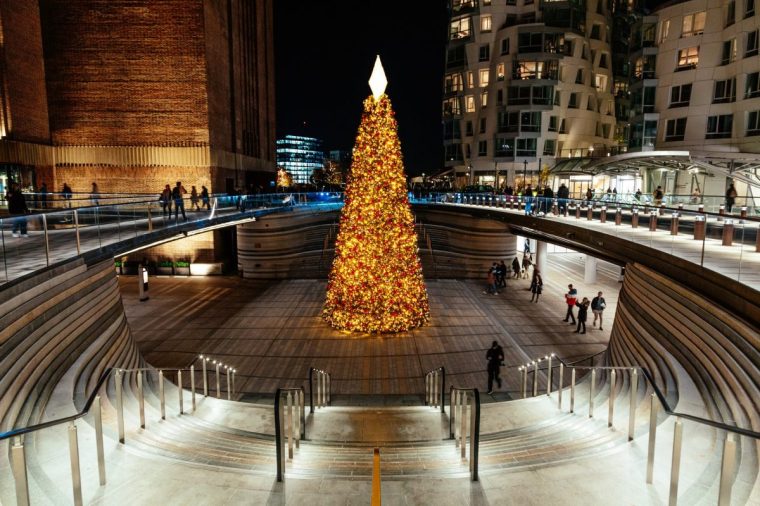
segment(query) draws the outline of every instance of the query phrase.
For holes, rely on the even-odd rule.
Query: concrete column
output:
[[[540,272],[544,281],[546,280],[547,253],[547,243],[543,241],[536,241],[536,249],[535,266]]]
[[[588,284],[592,284],[596,283],[597,279],[597,259],[592,256],[587,254],[585,260],[584,283]]]

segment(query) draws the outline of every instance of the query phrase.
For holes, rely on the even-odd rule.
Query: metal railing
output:
[[[287,459],[292,461],[294,454],[294,448],[299,449],[301,439],[306,439],[305,408],[304,402],[305,398],[303,386],[296,388],[278,388],[275,394],[274,407],[276,455],[277,464],[276,468],[277,482],[283,482],[286,466],[285,444],[287,440]]]
[[[310,413],[315,413],[315,381],[316,383],[316,408],[322,408],[331,404],[331,377],[329,373],[323,370],[310,367],[309,372],[309,389]]]
[[[445,367],[441,366],[426,373],[425,378],[425,404],[432,407],[436,408],[440,407],[441,413],[445,413],[445,392],[446,384]]]
[[[590,371],[588,413],[589,419],[594,417],[595,398],[599,390],[597,384],[598,371],[609,377],[609,389],[607,419],[608,428],[613,426],[615,402],[619,393],[617,374],[628,373],[629,387],[628,440],[633,441],[635,433],[639,375],[651,386],[648,440],[646,481],[650,485],[653,481],[658,412],[661,408],[666,416],[672,416],[676,418],[674,425],[669,496],[669,505],[674,506],[677,502],[682,448],[683,420],[687,420],[727,432],[724,442],[719,483],[718,506],[726,506],[730,505],[733,483],[733,475],[736,462],[736,445],[739,436],[745,436],[756,440],[760,439],[760,432],[685,413],[674,411],[657,385],[652,374],[643,366],[623,367],[592,365],[575,365],[579,362],[568,364],[553,353],[532,361],[517,368],[521,373],[523,399],[527,396],[528,377],[532,366],[533,380],[533,396],[538,395],[539,389],[538,379],[540,371],[545,371],[547,397],[552,393],[552,371],[555,367],[559,369],[558,374],[557,396],[558,408],[562,410],[563,384],[566,369],[570,369],[570,398],[569,413],[575,413],[576,371]],[[553,360],[557,361],[559,365],[552,365]],[[545,368],[540,367],[542,362],[546,364]]]
[[[235,392],[235,385],[236,369],[229,365],[204,355],[199,355],[197,359],[201,361],[202,371],[203,395],[207,397],[209,391],[208,368],[209,364],[213,366],[216,391],[216,397],[221,399],[221,373],[224,373],[226,377],[226,384],[227,400],[231,400]],[[193,363],[191,370],[194,366]]]
[[[145,373],[157,373],[158,383],[160,416],[163,421],[166,417],[166,397],[165,393],[166,373],[176,374],[178,395],[178,415],[187,414],[184,408],[185,390],[183,386],[183,372],[189,373],[192,413],[196,410],[196,394],[195,367],[193,363],[189,368],[165,368],[161,369],[143,368],[124,369],[120,368],[108,368],[101,376],[79,412],[69,416],[13,430],[0,434],[0,441],[8,439],[12,440],[10,455],[11,466],[15,484],[17,505],[28,506],[30,502],[24,442],[26,435],[57,426],[68,424],[68,437],[74,505],[83,504],[79,450],[76,421],[92,412],[95,435],[100,486],[106,485],[106,474],[101,400],[99,392],[105,387],[109,379],[113,376],[115,392],[114,408],[117,416],[117,431],[119,443],[125,444],[124,390],[125,374],[135,374],[140,428],[146,429],[145,402]],[[204,369],[204,385],[207,383]]]
[[[455,440],[455,446],[461,449],[461,459],[467,459],[467,452],[466,448],[467,444],[468,424],[469,419],[469,439],[470,443],[469,462],[469,468],[472,481],[478,481],[478,458],[480,431],[480,396],[477,388],[465,389],[452,386],[450,390],[450,406],[449,427],[450,439]]]

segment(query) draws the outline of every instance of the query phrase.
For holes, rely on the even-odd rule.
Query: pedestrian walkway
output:
[[[429,325],[405,333],[378,336],[342,333],[327,326],[319,316],[324,300],[325,280],[296,280],[266,283],[227,277],[185,278],[151,278],[151,300],[139,303],[135,277],[121,277],[120,282],[128,320],[134,336],[147,361],[157,368],[187,366],[202,352],[237,368],[238,389],[245,397],[274,392],[277,387],[302,385],[310,366],[331,372],[334,395],[418,395],[423,389],[423,374],[442,365],[446,367],[448,384],[486,389],[486,351],[496,339],[505,350],[504,387],[493,396],[500,401],[519,394],[517,365],[553,352],[570,362],[605,350],[614,316],[619,285],[615,266],[600,269],[598,286],[583,285],[583,254],[551,254],[542,297],[538,304],[530,303],[529,280],[509,280],[507,288],[498,295],[484,295],[481,281],[427,280],[432,315]],[[589,319],[586,335],[574,334],[575,328],[562,321],[566,308],[563,295],[569,282],[577,286],[581,295],[590,297],[603,290],[608,306],[604,314],[608,325],[602,332],[593,328]]]

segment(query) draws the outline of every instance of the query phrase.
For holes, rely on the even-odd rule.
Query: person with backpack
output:
[[[594,314],[593,326],[596,326],[597,317],[599,320],[599,330],[603,330],[602,326],[603,324],[602,322],[603,312],[606,307],[606,302],[601,291],[599,291],[597,296],[592,299],[591,304],[592,313]]]
[[[657,186],[657,187],[653,193],[653,195],[654,205],[659,206],[662,204],[662,201],[664,197],[664,193],[661,186]]]
[[[166,183],[165,187],[159,197],[159,202],[161,203],[163,215],[165,218],[167,215],[171,218],[171,207],[172,191],[170,185]]]
[[[174,202],[175,210],[175,219],[178,219],[180,210],[182,214],[184,220],[187,221],[187,218],[185,212],[183,197],[187,192],[182,185],[181,181],[177,181],[175,186],[172,190],[172,198]]]

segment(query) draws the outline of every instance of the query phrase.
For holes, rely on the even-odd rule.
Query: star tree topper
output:
[[[372,91],[374,99],[378,100],[384,93],[388,82],[380,59],[379,54],[376,58],[375,64],[369,82],[370,87]]]

